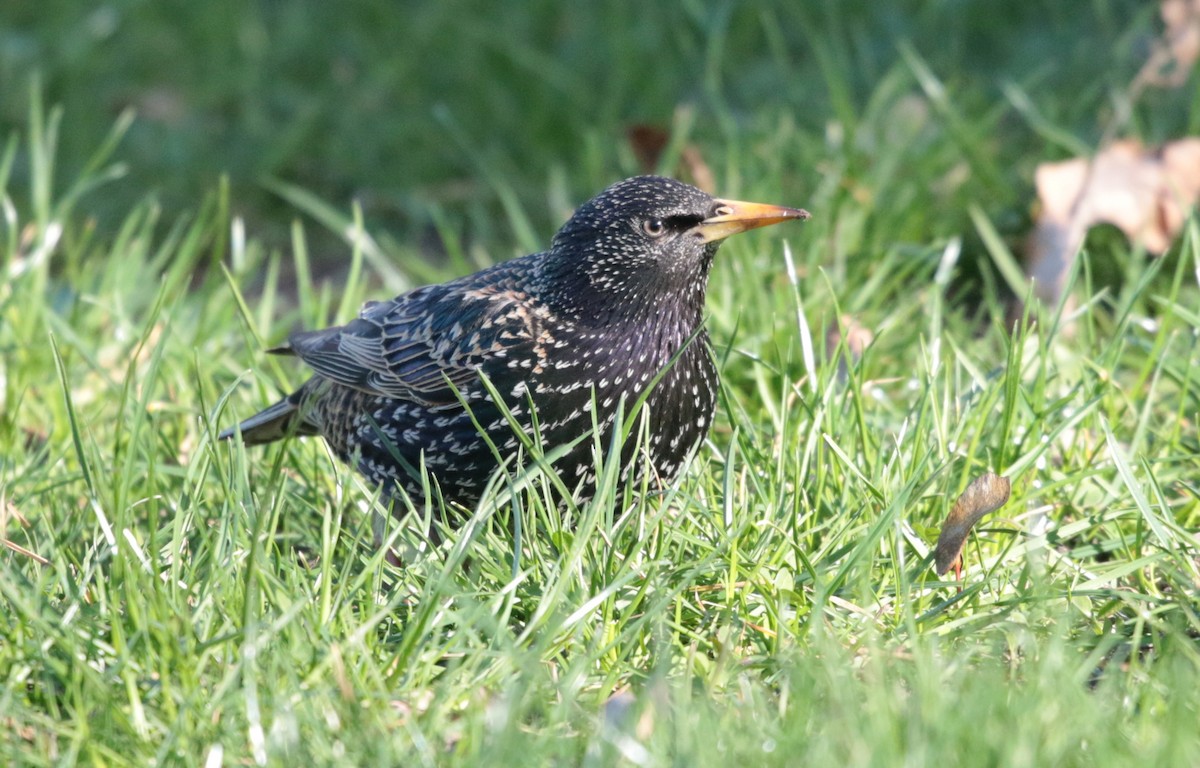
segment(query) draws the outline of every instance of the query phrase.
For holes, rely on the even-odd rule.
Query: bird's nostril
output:
[[[732,207],[727,205],[723,205],[716,208],[715,213],[716,216],[727,216],[732,215],[734,211]]]

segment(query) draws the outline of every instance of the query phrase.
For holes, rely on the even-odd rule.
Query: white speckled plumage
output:
[[[289,397],[220,436],[227,439],[240,432],[248,444],[267,442],[293,434],[323,436],[337,454],[391,494],[399,487],[419,494],[420,482],[414,471],[423,462],[446,498],[470,506],[498,465],[492,445],[508,456],[520,443],[479,375],[484,374],[527,436],[539,425],[541,442],[548,450],[574,442],[596,422],[606,430],[622,405],[627,410],[661,373],[645,404],[651,464],[657,481],[670,481],[709,429],[719,382],[702,321],[709,267],[721,238],[734,232],[789,219],[807,218],[804,211],[718,200],[693,187],[662,177],[638,177],[617,183],[583,205],[555,236],[550,251],[515,259],[447,283],[419,288],[388,301],[368,303],[356,319],[344,326],[292,335],[282,352],[298,355],[316,374]],[[586,497],[593,482],[591,441],[584,440],[556,462],[556,469]],[[631,443],[622,452],[628,470],[636,447]]]

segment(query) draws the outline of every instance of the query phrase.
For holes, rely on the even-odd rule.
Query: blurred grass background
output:
[[[893,135],[855,134],[865,111],[920,107],[903,99],[917,87],[914,60],[936,73],[949,113],[990,114],[984,155],[973,137],[958,137],[963,152],[941,167],[899,170],[950,178],[927,203],[942,208],[915,233],[923,239],[965,229],[965,200],[985,199],[1003,229],[1021,229],[1034,159],[1054,159],[1095,143],[1118,94],[1145,59],[1156,30],[1157,6],[1129,0],[991,2],[976,0],[679,3],[563,2],[494,3],[471,0],[402,4],[381,0],[342,3],[143,0],[83,4],[72,0],[8,0],[0,9],[0,134],[23,130],[29,113],[30,81],[38,76],[46,104],[65,106],[57,173],[73,179],[123,109],[138,115],[119,153],[128,175],[87,206],[101,226],[113,228],[136,201],[152,196],[171,221],[229,175],[235,207],[258,236],[282,244],[295,209],[262,185],[271,177],[301,186],[342,208],[353,198],[363,205],[369,229],[437,249],[433,223],[445,214],[469,242],[512,243],[512,233],[494,231],[506,198],[527,213],[543,241],[569,208],[616,178],[639,171],[623,136],[636,123],[671,124],[680,107],[691,110],[690,139],[719,154],[778,124],[778,135],[823,136],[829,147],[759,146],[756,151],[776,153],[789,202],[804,204],[830,155],[848,158],[846,195],[870,195],[852,183],[888,142],[921,141],[921,131],[904,135],[904,111]],[[1137,109],[1132,131],[1152,142],[1197,129],[1195,82],[1185,89],[1151,94]],[[319,236],[313,244],[317,260],[339,258],[345,249]],[[717,166],[718,185],[736,185],[735,172]],[[1011,104],[1012,89],[1029,97],[1025,113]],[[18,191],[30,170],[18,161],[13,177]],[[1028,109],[1054,130],[1040,134]]]
[[[1134,2],[752,2],[625,6],[617,3],[5,2],[0,11],[0,416],[0,678],[0,764],[131,764],[796,765],[960,764],[966,754],[985,765],[1196,765],[1200,749],[1198,405],[1200,365],[1196,221],[1166,259],[1148,259],[1111,229],[1091,237],[1074,273],[1078,310],[1036,307],[1015,327],[1002,294],[1022,281],[1012,253],[1028,225],[1036,163],[1091,152],[1115,119],[1160,30],[1157,4]],[[692,470],[661,499],[611,481],[566,534],[552,493],[484,509],[471,526],[397,571],[370,542],[371,490],[313,439],[252,451],[212,440],[217,431],[303,380],[305,369],[261,353],[293,329],[347,320],[361,301],[542,247],[573,205],[639,168],[625,131],[642,122],[673,127],[669,171],[684,140],[697,146],[723,194],[808,207],[815,217],[799,227],[733,239],[715,262],[707,309],[724,381],[718,419]],[[951,498],[985,468],[1013,477],[1013,500],[971,535],[963,583],[936,578],[925,559]],[[1179,88],[1145,90],[1118,131],[1153,144],[1200,128],[1195,76]],[[857,326],[875,333],[861,357],[828,340]],[[130,109],[137,113],[115,152],[97,152]],[[403,524],[394,533],[415,553],[420,536]]]

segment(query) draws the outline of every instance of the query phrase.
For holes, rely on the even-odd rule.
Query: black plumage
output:
[[[589,433],[593,422],[609,428],[623,400],[626,412],[658,377],[643,406],[648,423],[650,465],[659,482],[671,480],[710,428],[719,384],[702,319],[711,259],[723,237],[755,227],[809,216],[803,210],[717,199],[693,187],[671,179],[647,176],[619,181],[582,206],[554,237],[550,250],[512,260],[446,283],[422,287],[385,302],[369,302],[356,319],[343,326],[293,334],[280,352],[301,357],[316,373],[298,391],[219,436],[224,440],[240,433],[247,444],[265,443],[293,435],[322,435],[339,456],[391,495],[400,487],[415,495],[422,492],[417,468],[424,465],[446,499],[470,506],[477,499],[499,463],[518,452],[519,440],[478,374],[484,374],[524,432],[532,436],[535,422],[547,454]],[[584,498],[594,483],[591,440],[583,440],[554,463],[561,477]],[[633,440],[622,455],[627,467],[633,464]]]

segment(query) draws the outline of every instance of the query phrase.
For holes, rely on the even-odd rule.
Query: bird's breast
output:
[[[527,380],[515,387],[534,401],[543,434],[551,444],[571,440],[586,432],[594,424],[607,427],[621,407],[627,414],[640,397],[650,389],[644,406],[650,420],[651,452],[661,475],[673,476],[687,454],[708,431],[715,405],[717,377],[706,334],[695,326],[656,323],[631,327],[559,330],[542,363],[540,372],[532,372]]]

